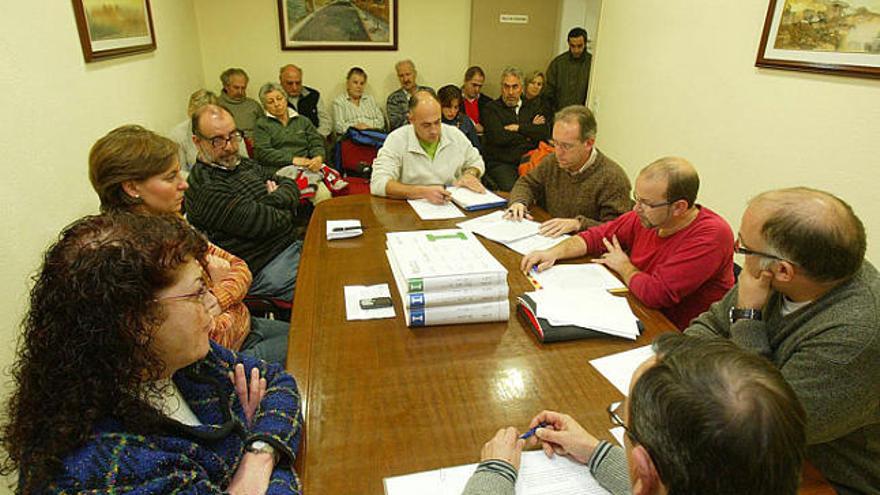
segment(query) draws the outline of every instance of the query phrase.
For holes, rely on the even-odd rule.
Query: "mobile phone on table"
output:
[[[366,310],[382,308],[391,307],[392,305],[392,297],[375,297],[373,298],[364,298],[359,301],[360,308]]]

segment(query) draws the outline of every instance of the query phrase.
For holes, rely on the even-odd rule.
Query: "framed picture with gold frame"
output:
[[[156,50],[156,42],[149,0],[72,0],[73,7],[84,57],[86,62],[92,62],[109,58]]]
[[[770,68],[864,77],[880,78],[880,0],[848,0],[844,2],[836,0],[770,0],[755,66]]]
[[[278,11],[282,50],[397,50],[398,35],[397,22],[397,8],[398,0],[278,0]]]

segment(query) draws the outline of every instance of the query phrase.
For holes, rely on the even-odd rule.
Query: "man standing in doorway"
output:
[[[588,35],[586,30],[580,27],[575,27],[568,34],[568,51],[557,56],[550,63],[546,73],[547,78],[545,92],[549,104],[554,112],[573,104],[584,105],[586,101],[592,56],[587,50]]]

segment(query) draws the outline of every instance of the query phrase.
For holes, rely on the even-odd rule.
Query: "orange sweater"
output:
[[[251,284],[252,275],[245,261],[238,257],[209,242],[208,254],[224,259],[230,263],[231,267],[228,273],[220,280],[212,280],[213,284],[211,291],[217,299],[223,313],[216,317],[214,328],[209,337],[223,347],[238,351],[250,331],[250,315],[248,309],[242,302]]]

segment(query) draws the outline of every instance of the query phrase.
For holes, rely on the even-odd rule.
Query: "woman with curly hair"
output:
[[[19,493],[104,493],[112,490],[137,493],[299,493],[299,483],[292,466],[300,438],[300,400],[295,381],[277,365],[234,353],[208,340],[213,320],[207,309],[213,303],[206,276],[208,247],[205,240],[176,215],[137,215],[120,212],[82,218],[64,230],[45,255],[43,265],[36,277],[13,371],[15,386],[0,440],[6,454],[0,474],[17,473]]]
[[[179,214],[188,184],[181,174],[177,143],[137,125],[127,125],[112,130],[93,145],[89,158],[89,178],[100,199],[102,211],[123,210],[146,214]],[[227,348],[272,362],[283,363],[287,353],[288,323],[260,318],[252,318],[242,301],[250,288],[252,276],[246,262],[213,244],[208,243],[207,270],[210,280],[210,289],[217,302],[208,309],[215,318],[215,326],[210,336],[212,340]]]

